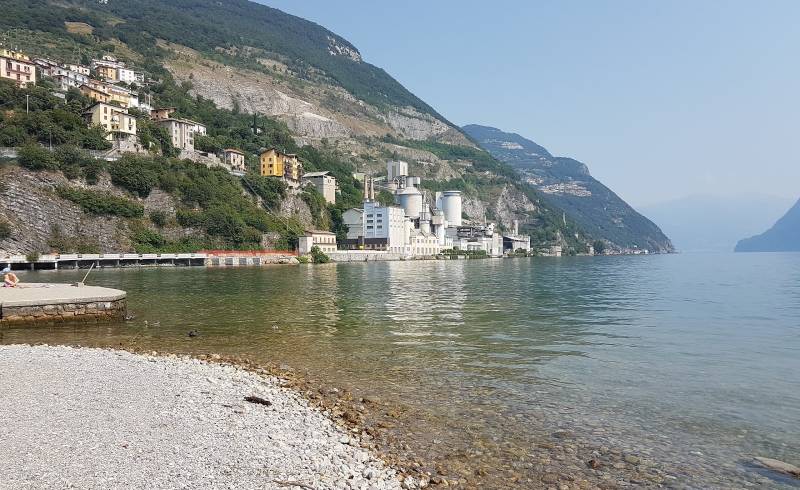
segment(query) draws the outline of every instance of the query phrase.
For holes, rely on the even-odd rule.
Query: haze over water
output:
[[[726,254],[718,255],[402,262],[264,268],[103,270],[92,272],[88,283],[126,289],[135,320],[123,325],[18,329],[0,332],[1,342],[59,342],[114,346],[134,339],[138,345],[162,351],[235,354],[307,369],[325,381],[409,406],[427,433],[408,437],[444,454],[475,451],[513,466],[509,454],[522,454],[557,431],[572,431],[577,438],[599,447],[616,447],[660,464],[675,483],[720,488],[745,484],[790,486],[787,479],[767,479],[749,464],[753,456],[767,456],[800,465],[800,279],[800,254]],[[77,271],[25,273],[23,281],[68,281],[82,275]],[[201,334],[194,339],[185,334],[194,328]]]

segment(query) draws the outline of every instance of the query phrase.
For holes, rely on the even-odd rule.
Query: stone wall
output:
[[[0,328],[14,325],[52,325],[68,323],[84,323],[123,319],[126,315],[127,307],[126,298],[111,301],[89,302],[78,302],[58,304],[19,306],[2,306],[0,310]]]

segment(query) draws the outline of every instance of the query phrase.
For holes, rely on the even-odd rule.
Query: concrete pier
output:
[[[94,286],[45,283],[23,283],[13,288],[0,288],[0,328],[15,325],[52,325],[56,324],[92,322],[124,318],[126,311],[126,291]]]

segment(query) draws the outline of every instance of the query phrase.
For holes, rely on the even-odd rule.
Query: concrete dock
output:
[[[23,283],[13,288],[0,288],[0,327],[27,324],[54,324],[122,319],[126,312],[126,295],[125,291],[115,289],[93,286],[52,283]]]

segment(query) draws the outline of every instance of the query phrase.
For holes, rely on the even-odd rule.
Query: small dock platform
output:
[[[126,291],[95,286],[54,283],[22,283],[13,288],[0,287],[0,328],[15,325],[52,325],[66,323],[79,323],[123,319],[127,310]]]

